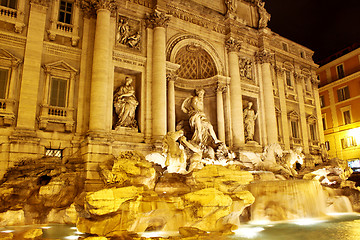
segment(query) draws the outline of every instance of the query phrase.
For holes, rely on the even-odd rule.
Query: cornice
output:
[[[360,71],[357,72],[339,80],[337,80],[321,87],[319,87],[319,92],[322,91],[328,90],[337,86],[353,80],[357,78],[360,78]]]

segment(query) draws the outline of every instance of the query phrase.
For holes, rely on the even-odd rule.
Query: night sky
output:
[[[270,0],[264,0],[266,9],[271,15],[271,19],[268,26],[272,31],[280,35],[311,49],[315,52],[313,59],[317,62],[355,43],[360,43],[360,0]]]

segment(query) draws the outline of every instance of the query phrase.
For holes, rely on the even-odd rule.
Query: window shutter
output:
[[[52,78],[51,84],[50,101],[50,105],[52,106],[65,107],[66,103],[67,82],[67,81],[62,79]]]
[[[349,89],[347,85],[344,89],[345,93],[345,99],[349,99],[350,97]]]

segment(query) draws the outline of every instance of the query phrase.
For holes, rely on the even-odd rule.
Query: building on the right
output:
[[[349,161],[353,169],[360,168],[360,78],[360,45],[356,44],[331,56],[320,64],[322,65],[317,71],[318,77],[320,81],[320,86],[319,91],[322,117],[325,139],[325,146],[331,159],[335,157]]]

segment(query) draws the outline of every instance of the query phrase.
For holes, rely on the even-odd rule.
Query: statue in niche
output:
[[[252,80],[252,64],[250,60],[248,59],[242,59],[239,64],[240,64],[240,76],[248,79]]]
[[[263,2],[260,0],[258,0],[257,3],[258,11],[259,15],[259,19],[258,26],[260,28],[266,28],[268,23],[270,20],[271,15],[266,11],[265,6],[265,2]]]
[[[137,122],[135,119],[135,112],[138,105],[139,104],[135,96],[135,91],[132,85],[133,80],[130,76],[125,78],[125,83],[121,86],[117,88],[114,94],[114,106],[118,121],[115,124],[115,130],[119,127],[124,127],[137,128]]]
[[[186,98],[182,104],[181,108],[183,112],[187,113],[190,116],[189,121],[190,126],[194,129],[194,133],[191,140],[194,143],[200,146],[209,146],[215,144],[220,143],[217,137],[212,125],[206,116],[204,112],[204,96],[205,92],[204,89],[196,89],[196,95],[191,97]]]
[[[255,112],[252,108],[253,103],[252,102],[248,102],[248,107],[244,109],[243,114],[244,121],[245,137],[247,142],[249,141],[253,141],[255,129],[255,122],[257,118],[258,114],[259,113],[255,113]]]

